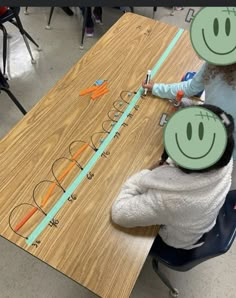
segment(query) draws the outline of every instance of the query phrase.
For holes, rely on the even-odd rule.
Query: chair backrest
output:
[[[228,251],[232,244],[235,238],[236,234],[236,211],[235,207],[236,201],[236,190],[233,190],[228,193],[225,202],[220,211],[215,225],[212,230],[207,233],[204,238],[204,244],[201,246],[194,249],[188,250],[180,249],[176,249],[165,244],[160,238],[153,248],[152,255],[157,258],[160,262],[173,269],[179,271],[185,271],[189,270],[200,263],[209,259],[220,255]]]
[[[0,16],[0,23],[2,24],[8,21],[9,21],[15,17],[15,14],[19,15],[20,9],[20,7],[9,7],[9,8],[4,14]]]
[[[8,7],[6,6],[0,6],[0,16],[6,13],[8,9]]]
[[[206,234],[205,241],[204,245],[199,248],[199,257],[206,255],[222,254],[228,251],[233,242],[236,235],[236,212],[235,208],[236,200],[236,190],[234,190],[229,192],[227,196],[224,204],[221,209],[217,218],[216,224],[212,230]]]

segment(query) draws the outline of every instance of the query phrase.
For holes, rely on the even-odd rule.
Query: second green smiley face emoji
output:
[[[207,7],[201,9],[196,15],[193,20],[191,24],[190,32],[191,40],[193,46],[198,55],[208,62],[212,64],[221,65],[227,65],[232,64],[236,62],[236,7]]]
[[[216,114],[205,108],[201,107],[187,107],[173,114],[167,123],[164,132],[164,145],[167,152],[171,159],[184,168],[197,170],[207,168],[216,163],[221,157],[224,152],[227,142],[227,136],[225,127],[220,118]]]

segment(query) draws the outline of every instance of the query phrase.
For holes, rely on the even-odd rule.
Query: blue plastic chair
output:
[[[225,202],[220,211],[215,225],[212,230],[204,235],[204,244],[201,246],[191,250],[177,249],[169,246],[163,242],[160,236],[157,236],[154,242],[149,254],[153,257],[152,262],[153,268],[160,278],[167,286],[170,290],[170,294],[173,298],[178,296],[178,290],[172,286],[170,282],[164,274],[159,269],[158,263],[161,263],[170,268],[177,271],[187,271],[207,260],[225,253],[230,249],[236,235],[236,190],[231,190],[227,196]]]

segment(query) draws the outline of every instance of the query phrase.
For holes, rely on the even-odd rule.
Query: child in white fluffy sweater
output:
[[[117,199],[112,206],[112,218],[113,222],[121,226],[130,227],[156,225],[161,225],[159,234],[163,241],[170,246],[177,248],[191,249],[202,244],[201,238],[204,234],[212,229],[215,224],[218,213],[224,202],[231,185],[231,176],[233,163],[232,156],[234,145],[233,130],[234,132],[234,122],[232,116],[226,113],[221,109],[217,107],[209,105],[202,105],[219,116],[224,112],[231,124],[225,125],[228,137],[227,145],[224,153],[220,159],[212,166],[203,170],[188,170],[176,166],[164,152],[163,156],[161,166],[155,165],[149,169],[145,169],[131,177],[126,181],[122,187]]]

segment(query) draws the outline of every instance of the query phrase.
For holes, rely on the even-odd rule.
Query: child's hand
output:
[[[154,83],[154,81],[151,81],[147,84],[145,84],[145,81],[143,81],[142,86],[144,88],[148,88],[146,89],[150,92],[152,92],[153,87]]]

